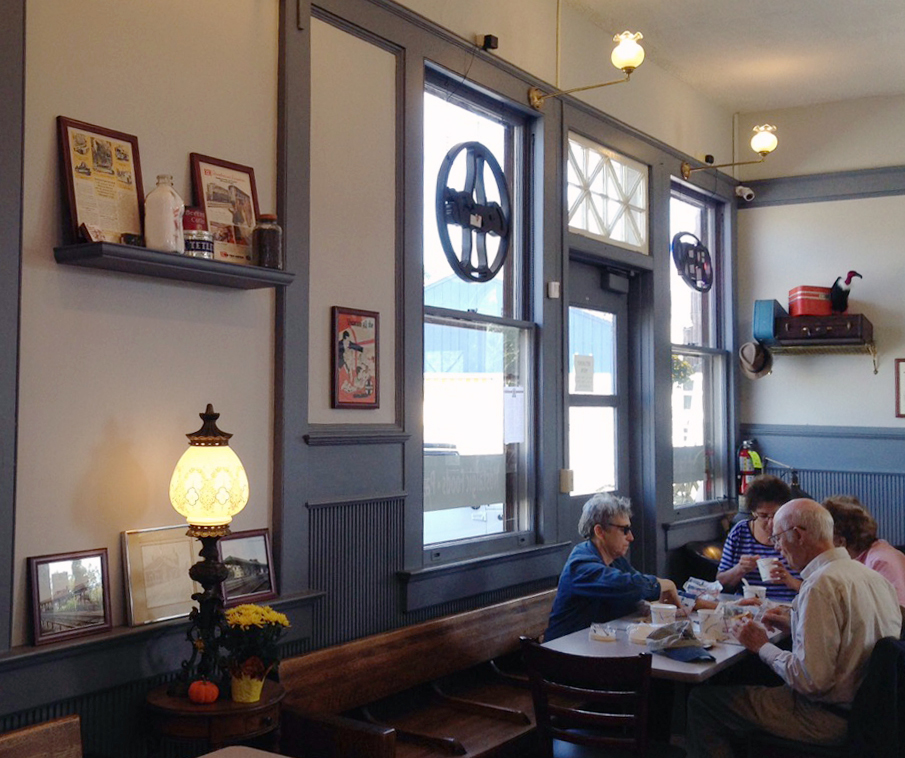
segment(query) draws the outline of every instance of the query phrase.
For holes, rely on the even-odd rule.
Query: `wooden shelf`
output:
[[[54,248],[55,259],[60,264],[81,266],[125,273],[238,289],[251,289],[285,287],[292,283],[295,274],[283,271],[256,266],[247,266],[184,256],[135,246],[106,242],[93,242],[62,246]]]
[[[767,346],[771,353],[775,355],[803,355],[826,354],[869,354],[873,361],[874,374],[878,374],[878,354],[875,341],[855,343],[803,344],[781,344]]]

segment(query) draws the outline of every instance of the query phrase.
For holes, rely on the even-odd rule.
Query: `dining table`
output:
[[[650,621],[649,612],[643,607],[634,612],[604,625],[615,631],[615,640],[602,641],[591,638],[591,626],[544,643],[545,647],[576,655],[607,657],[626,657],[648,652],[646,641],[636,642],[629,639],[630,626]],[[705,649],[712,657],[713,661],[679,661],[661,653],[652,653],[651,677],[690,684],[697,684],[703,682],[740,661],[752,655],[746,648],[729,635],[723,640],[705,644]],[[779,630],[767,631],[771,642],[778,642],[787,634]],[[698,620],[696,611],[689,614],[695,631],[698,635]],[[723,595],[720,600],[736,601],[742,598]]]

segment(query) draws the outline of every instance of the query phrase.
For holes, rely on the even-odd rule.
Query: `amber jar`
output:
[[[277,216],[270,214],[261,214],[257,224],[253,231],[253,253],[258,266],[283,270],[282,229],[277,223]]]

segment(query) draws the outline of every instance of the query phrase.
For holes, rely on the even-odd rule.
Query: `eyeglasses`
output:
[[[770,538],[771,543],[775,546],[778,542],[778,539],[781,535],[793,530],[798,529],[802,531],[806,531],[805,528],[797,525],[795,525],[779,532],[772,534]]]
[[[609,524],[607,528],[611,527],[622,530],[622,534],[626,536],[633,531],[631,525],[625,525]]]
[[[756,520],[762,522],[760,523],[765,523],[775,518],[775,513],[764,514],[762,513],[753,513],[751,519],[752,521]]]

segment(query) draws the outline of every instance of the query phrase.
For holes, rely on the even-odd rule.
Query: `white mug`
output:
[[[677,607],[675,605],[663,603],[651,603],[650,607],[651,611],[651,620],[653,624],[666,624],[674,622],[676,618]]]
[[[746,585],[743,590],[743,598],[757,598],[761,600],[766,600],[766,587],[762,586]]]
[[[721,611],[717,609],[700,609],[698,613],[700,628],[700,634],[703,639],[714,641],[721,641],[725,635],[724,630],[723,615]]]
[[[757,560],[757,565],[760,575],[762,581],[767,582],[772,582],[774,581],[771,576],[771,572],[777,561],[775,558],[761,558]]]

